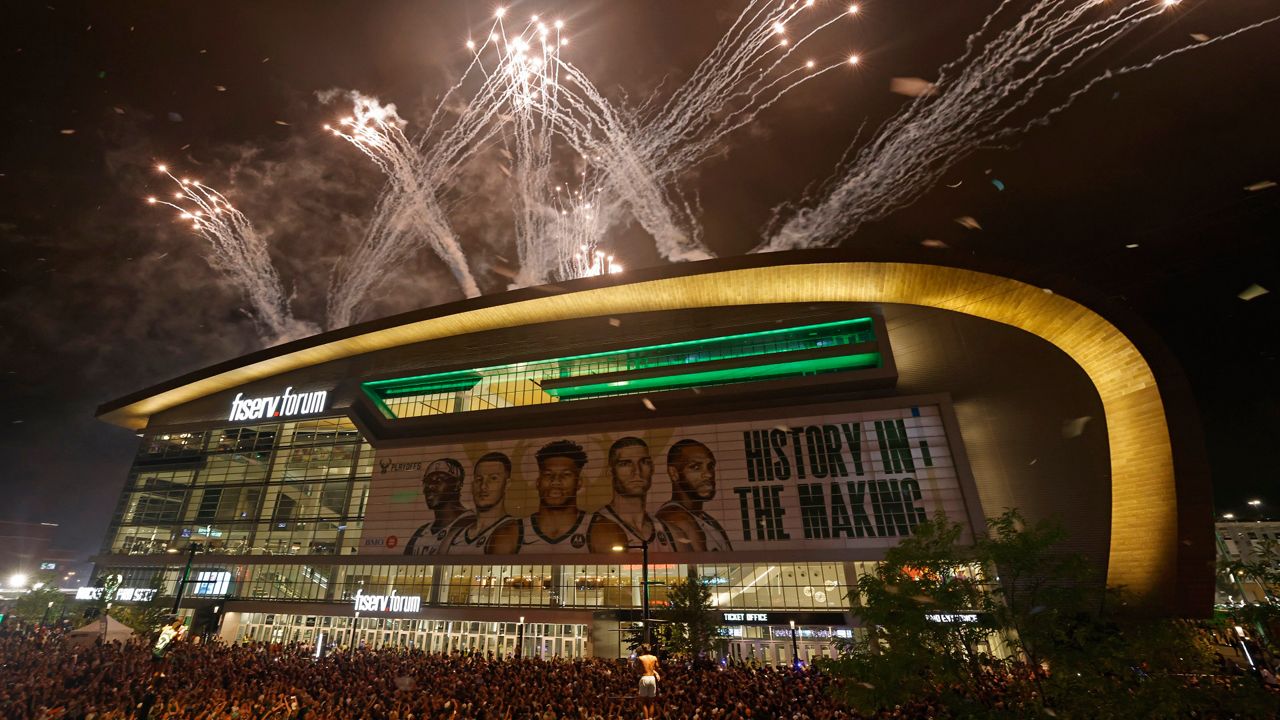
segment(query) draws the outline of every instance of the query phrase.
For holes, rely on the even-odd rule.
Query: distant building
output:
[[[1222,521],[1215,524],[1215,534],[1218,551],[1219,565],[1234,561],[1253,562],[1260,558],[1264,545],[1269,541],[1280,545],[1280,521]],[[1260,602],[1266,599],[1265,589],[1255,581],[1232,575],[1224,586],[1220,582],[1216,601],[1221,605],[1237,605],[1242,601],[1250,603]]]
[[[53,547],[53,539],[58,526],[54,523],[40,523],[9,521],[0,521],[0,584],[7,582],[10,577],[16,574],[32,576],[44,571],[62,572],[65,567],[76,561],[71,551]]]

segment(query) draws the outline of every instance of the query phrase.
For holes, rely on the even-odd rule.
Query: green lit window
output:
[[[881,354],[868,344],[876,341],[872,318],[864,317],[832,322],[519,363],[366,382],[361,387],[389,419],[514,407],[678,389],[710,386],[876,368],[883,366]]]

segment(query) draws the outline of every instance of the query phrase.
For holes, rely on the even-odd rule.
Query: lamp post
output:
[[[799,666],[798,653],[798,649],[797,628],[795,620],[790,620],[790,626],[793,649],[793,668]]]
[[[47,604],[46,610],[42,616],[41,627],[47,626],[48,618],[50,612],[55,601],[49,601]]]
[[[1259,499],[1250,499],[1247,504],[1252,507],[1256,515],[1256,520],[1260,521],[1264,519],[1262,513],[1262,509],[1263,502]]]
[[[644,645],[651,646],[650,617],[649,588],[649,540],[642,540],[639,545],[613,545],[612,550],[616,552],[621,552],[627,549],[642,549],[642,620]]]
[[[522,656],[525,616],[520,616],[517,628],[517,634],[515,652],[516,658],[521,658]]]
[[[184,593],[185,587],[188,582],[189,575],[194,558],[196,554],[200,549],[200,545],[194,542],[189,544],[188,558],[183,572],[178,584],[172,609],[172,613],[176,615],[178,612],[180,603]]]

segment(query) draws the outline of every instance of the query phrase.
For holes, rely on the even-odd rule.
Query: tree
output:
[[[1200,716],[1262,718],[1276,717],[1276,704],[1252,677],[1214,676],[1213,653],[1190,623],[1151,616],[1129,602],[1123,591],[1103,588],[1086,560],[1064,549],[1065,530],[1055,521],[1028,522],[1014,509],[988,520],[989,535],[961,545],[962,528],[941,515],[916,527],[914,535],[887,552],[882,566],[858,582],[865,633],[844,644],[840,657],[828,666],[846,679],[842,692],[857,708],[868,712],[926,698],[945,708],[948,716],[961,717],[1154,718]],[[985,649],[1001,643],[1008,652],[995,655]]]
[[[698,577],[672,583],[668,590],[669,609],[664,613],[670,632],[669,650],[674,653],[698,657],[710,651],[716,638],[717,624],[714,617],[711,588],[704,578]]]
[[[847,699],[862,711],[873,711],[937,692],[939,688],[968,687],[979,684],[991,661],[987,649],[995,632],[992,594],[988,592],[971,546],[960,545],[962,527],[941,514],[916,526],[913,536],[890,549],[876,571],[860,578],[857,585],[860,604],[854,609],[867,631],[842,644],[840,658],[829,664],[833,671],[851,680],[843,685]],[[964,699],[959,695],[949,699],[949,707],[957,708]]]
[[[57,622],[67,602],[67,596],[57,589],[54,576],[49,573],[43,573],[32,579],[33,589],[18,597],[14,607],[14,616],[26,623],[33,624]]]
[[[171,608],[167,598],[162,599],[158,592],[154,592],[150,600],[146,602],[127,605],[119,604],[113,606],[110,612],[111,616],[140,634],[145,635],[156,632],[171,614]]]

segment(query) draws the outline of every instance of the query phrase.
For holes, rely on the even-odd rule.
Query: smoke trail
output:
[[[614,108],[580,70],[561,60],[565,76],[576,92],[564,92],[564,131],[572,146],[604,167],[611,193],[622,199],[645,230],[653,236],[660,254],[673,261],[699,260],[711,257],[688,205],[674,187],[680,176],[708,157],[726,136],[754,120],[758,114],[795,88],[856,58],[818,67],[814,61],[799,63],[794,54],[809,40],[847,15],[858,12],[856,4],[846,12],[816,23],[800,16],[810,10],[815,2],[756,0],[748,4],[692,75],[660,108],[647,104],[631,114]],[[799,20],[796,40],[790,39],[793,21]]]
[[[337,269],[330,287],[327,314],[329,328],[349,326],[366,297],[390,269],[396,268],[424,245],[429,247],[445,262],[467,297],[480,295],[465,256],[437,196],[446,178],[462,164],[485,138],[491,116],[478,117],[465,113],[439,140],[424,149],[425,138],[415,143],[404,134],[405,121],[399,117],[394,104],[383,105],[376,99],[351,90],[346,96],[353,103],[353,115],[339,123],[345,130],[325,127],[357,147],[385,173],[387,180],[364,238]],[[333,94],[325,94],[321,101],[331,99]]]
[[[876,220],[913,202],[937,183],[952,167],[977,149],[1000,144],[1050,120],[1096,84],[1112,76],[1150,68],[1162,60],[1209,43],[1183,47],[1158,56],[1147,62],[1098,75],[1030,121],[1009,124],[1013,117],[1054,87],[1063,75],[1095,57],[1130,32],[1161,16],[1179,0],[1143,0],[1139,2],[1040,0],[1014,20],[1011,0],[1003,0],[978,31],[968,38],[964,54],[941,69],[935,92],[917,97],[841,167],[819,195],[798,209],[786,206],[776,209],[773,220],[765,230],[765,241],[752,251],[763,252],[794,248],[834,246],[865,223]],[[1242,28],[1220,39],[1263,26],[1279,17]]]
[[[315,325],[296,319],[265,245],[246,216],[231,205],[225,196],[195,180],[179,179],[161,165],[158,169],[173,181],[178,189],[172,202],[153,197],[148,198],[148,203],[168,206],[179,211],[179,219],[190,222],[193,229],[209,242],[213,252],[209,259],[210,265],[220,272],[242,291],[249,300],[252,310],[250,314],[266,344],[272,345],[304,337],[319,332]]]

